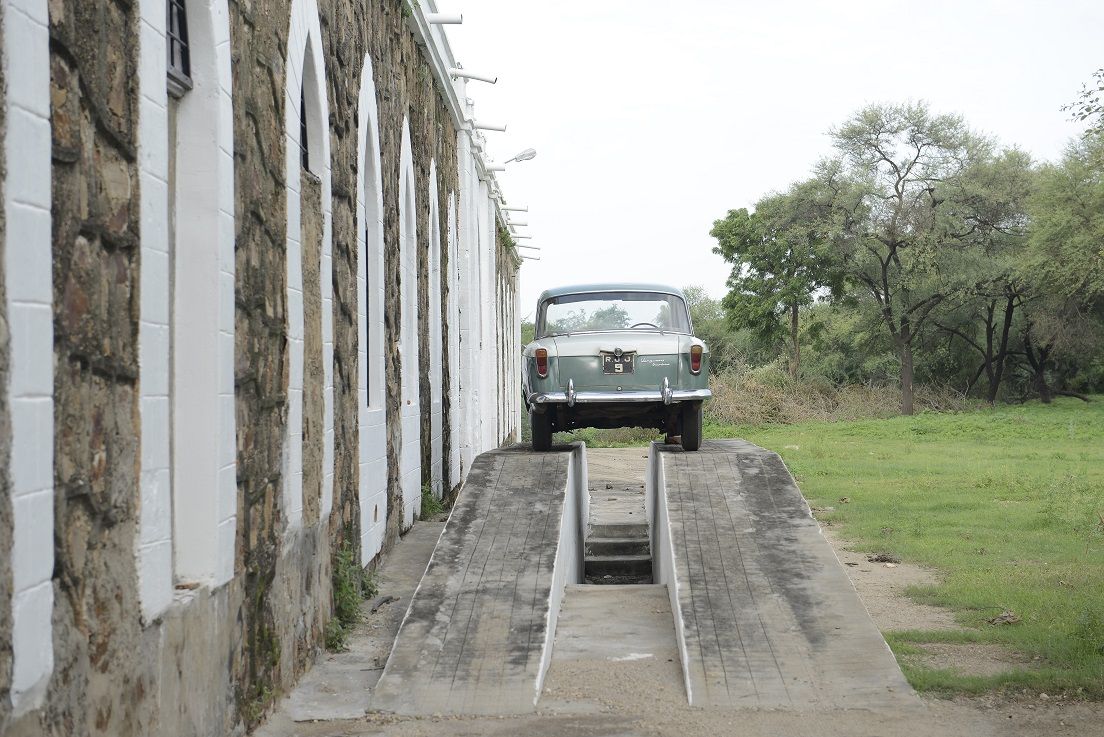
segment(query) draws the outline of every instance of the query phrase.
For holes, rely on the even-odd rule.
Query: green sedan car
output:
[[[689,312],[682,291],[673,287],[651,284],[610,283],[562,287],[545,291],[538,300],[535,340],[524,347],[524,397],[529,410],[534,450],[549,451],[553,432],[583,428],[649,427],[665,432],[669,439],[679,435],[684,450],[698,450],[702,438],[702,403],[708,399],[708,347],[693,334]]]

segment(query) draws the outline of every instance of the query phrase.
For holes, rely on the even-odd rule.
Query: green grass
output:
[[[813,507],[832,509],[817,514],[865,551],[897,553],[903,560],[933,567],[941,573],[942,583],[907,591],[915,600],[950,608],[973,642],[995,643],[1039,658],[1040,668],[976,679],[908,664],[909,643],[946,641],[946,633],[887,633],[887,639],[901,657],[907,675],[917,689],[973,692],[1005,686],[1077,691],[1096,698],[1104,697],[1104,500],[1104,397],[1089,404],[1066,398],[1051,405],[1032,404],[959,413],[927,414],[883,420],[749,427],[707,424],[705,438],[742,437],[780,453]],[[985,622],[1008,608],[1021,617],[1021,623],[997,627]]]
[[[584,441],[589,448],[612,448],[646,446],[653,440],[662,440],[664,436],[662,432],[652,429],[634,428],[599,429],[593,428],[583,428],[572,431],[554,433],[553,442],[558,443],[569,443],[575,441]]]
[[[355,552],[351,545],[347,544],[332,558],[333,616],[325,626],[324,635],[325,646],[328,650],[337,652],[345,649],[348,635],[360,619],[360,605],[362,601],[378,594],[378,587],[373,574],[368,572],[357,562]]]
[[[446,508],[441,500],[436,498],[433,493],[429,484],[423,484],[421,498],[421,507],[419,519],[423,520],[427,520],[445,511]]]

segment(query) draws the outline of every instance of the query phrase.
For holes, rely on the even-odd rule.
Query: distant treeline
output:
[[[814,165],[812,177],[758,200],[753,210],[733,210],[712,226],[717,252],[733,265],[728,294],[716,302],[695,287],[689,290],[697,331],[710,345],[714,372],[779,363],[795,378],[813,377],[843,384],[899,384],[903,413],[914,411],[914,383],[950,388],[991,402],[1104,390],[1104,68],[1068,109],[1091,126],[1085,135],[1071,142],[1059,163],[1037,163],[1024,152],[974,132],[959,116],[933,113],[924,103],[868,106],[831,131],[835,152]]]

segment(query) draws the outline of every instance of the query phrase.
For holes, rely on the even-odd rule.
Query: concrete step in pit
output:
[[[650,545],[650,531],[648,525],[634,524],[611,525],[590,526],[584,548],[584,574],[586,583],[599,585],[620,584],[652,584],[652,559]],[[592,499],[592,511],[595,506]]]
[[[584,580],[586,584],[606,585],[652,584],[651,530],[647,513],[645,481],[648,459],[646,454],[620,450],[592,449],[588,451],[588,483],[589,505],[588,521],[584,550]]]

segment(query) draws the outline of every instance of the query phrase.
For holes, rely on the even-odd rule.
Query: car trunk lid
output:
[[[562,388],[566,390],[569,380],[573,380],[576,392],[592,390],[617,391],[659,390],[665,377],[674,386],[678,370],[679,334],[654,331],[627,331],[622,333],[583,334],[565,335],[555,337],[557,364],[557,379]],[[618,351],[635,354],[633,373],[603,374],[602,352],[616,353]]]

